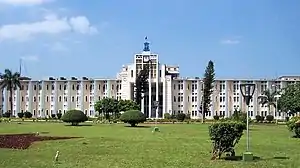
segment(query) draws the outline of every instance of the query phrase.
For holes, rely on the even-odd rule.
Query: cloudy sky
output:
[[[221,78],[255,78],[276,77],[282,75],[299,75],[300,50],[299,46],[300,40],[299,26],[300,10],[300,1],[296,0],[283,1],[279,0],[250,1],[228,0],[145,0],[133,1],[107,0],[0,0],[0,67],[3,71],[6,67],[17,72],[20,58],[22,61],[23,74],[35,78],[43,78],[49,76],[64,76],[115,77],[122,65],[133,62],[133,55],[140,52],[143,47],[144,37],[147,36],[151,43],[151,51],[159,54],[161,63],[180,65],[181,76],[202,76],[206,65],[209,60],[214,60],[216,68],[216,75]]]

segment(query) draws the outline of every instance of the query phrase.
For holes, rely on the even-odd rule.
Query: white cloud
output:
[[[22,60],[27,61],[31,61],[35,62],[39,60],[39,57],[35,55],[29,55],[31,56],[27,56],[21,57]]]
[[[97,33],[97,29],[95,27],[91,26],[90,27],[90,23],[89,21],[86,17],[82,16],[77,16],[79,17],[74,17],[70,19],[70,24],[75,32],[79,32],[83,34],[92,34]]]
[[[224,44],[238,44],[241,42],[238,40],[226,39],[228,40],[222,40],[221,43]]]
[[[242,36],[234,36],[234,37],[223,40],[221,40],[221,43],[224,44],[229,44],[234,45],[232,44],[237,44],[241,43],[240,38],[241,40]]]
[[[72,30],[77,33],[86,34],[92,34],[97,33],[97,28],[91,25],[88,19],[84,16],[80,16],[68,18],[66,17],[59,18],[57,15],[53,14],[48,14],[42,21],[27,23],[12,24],[8,25],[3,25],[0,29],[0,41],[7,40],[16,40],[21,41],[26,40],[34,36],[44,34],[57,34],[67,32],[71,32]]]
[[[11,5],[18,6],[28,6],[37,5],[41,5],[41,4],[54,1],[55,0],[0,0],[0,3]]]

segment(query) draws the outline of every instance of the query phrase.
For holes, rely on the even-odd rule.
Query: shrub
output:
[[[289,130],[289,131],[294,132],[296,138],[300,138],[300,117],[298,116],[299,117],[294,117],[290,118],[288,122],[287,121],[287,126]]]
[[[176,117],[178,121],[183,122],[186,117],[186,114],[182,113],[178,113]]]
[[[3,115],[4,118],[10,118],[11,114],[10,112],[5,112]]]
[[[220,118],[218,115],[214,115],[216,116],[213,116],[214,120],[218,121]]]
[[[272,115],[268,115],[267,114],[266,119],[269,123],[273,121],[274,120],[274,116]]]
[[[125,123],[127,123],[131,125],[131,127],[135,127],[138,123],[142,123],[146,121],[146,117],[143,113],[138,110],[130,110],[125,112],[120,116],[120,120]]]
[[[62,113],[57,113],[57,115],[56,115],[58,119],[61,119],[62,115]]]
[[[61,118],[62,121],[67,123],[71,123],[72,126],[77,126],[79,123],[84,122],[88,120],[88,118],[82,111],[78,110],[70,110],[66,112]]]
[[[243,134],[243,130],[245,130],[247,125],[241,122],[232,122],[228,121],[226,122],[218,122],[214,123],[210,126],[209,127],[209,135],[213,145],[212,154],[212,159],[220,158],[222,154],[227,152],[232,154],[230,155],[235,157],[235,153],[234,149],[235,145],[239,142],[240,139]]]
[[[263,117],[259,115],[256,115],[255,118],[256,118],[256,122],[261,122]]]
[[[54,118],[52,119],[56,118],[56,115],[55,114],[51,114],[51,118]]]
[[[167,113],[165,113],[164,116],[165,119],[171,119],[171,114]]]
[[[19,118],[23,118],[24,117],[24,113],[22,112],[21,112],[17,113],[17,114]]]
[[[31,112],[26,111],[25,113],[24,111],[24,117],[27,118],[32,118],[32,116],[33,116]]]

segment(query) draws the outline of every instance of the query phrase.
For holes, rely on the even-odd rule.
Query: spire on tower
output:
[[[147,52],[150,51],[149,45],[150,43],[148,41],[148,37],[146,36],[145,38],[144,47],[143,51]]]

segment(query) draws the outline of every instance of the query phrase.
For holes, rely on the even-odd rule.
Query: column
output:
[[[228,94],[229,96],[228,92],[229,92],[228,82],[226,79],[225,84],[225,114],[226,118],[229,117],[229,109],[228,111],[229,104],[228,101],[229,103],[228,98]]]
[[[58,112],[57,104],[58,98],[57,82],[58,81],[54,81],[54,91],[53,89],[54,95],[54,99],[53,103],[54,105],[54,113],[52,114],[57,114]],[[52,89],[52,85],[51,83],[51,87]]]
[[[152,72],[152,68],[150,65],[149,73],[148,82],[149,80],[148,84],[149,90],[148,88],[149,93],[148,98],[150,99],[148,100],[149,102],[148,101],[149,106],[148,104],[149,118],[153,117],[152,116],[152,86],[151,88],[152,84],[152,80],[151,76]]]
[[[162,90],[163,94],[162,92],[163,96],[162,108],[163,112],[162,110],[163,116],[162,116],[164,119],[164,113],[169,113],[169,110],[166,110],[171,108],[167,107],[166,91],[166,79],[167,81],[166,77],[162,82],[163,82],[163,86]]]
[[[187,103],[186,89],[187,91],[186,87],[187,89],[186,83],[188,82],[186,80],[182,80],[183,82],[183,91],[182,89],[183,95],[182,94],[183,98],[183,102],[181,102],[183,105],[183,113],[187,114],[187,109],[186,111]]]
[[[145,114],[145,109],[144,111],[145,106],[144,99],[144,93],[142,93],[141,106],[141,112]]]
[[[107,80],[107,97],[110,98],[111,98],[111,81],[109,80]]]
[[[201,81],[197,79],[197,103],[196,116],[195,114],[196,118],[200,119],[198,118],[200,118],[200,114],[199,110],[202,109],[202,104],[201,103],[202,99],[201,86],[202,88],[201,84],[202,82]]]
[[[45,103],[45,81],[42,81],[41,83],[42,87],[41,92],[41,97],[40,95],[41,99],[41,117],[45,117],[46,116],[45,113],[44,105]]]
[[[71,90],[73,82],[69,81],[67,83],[67,107],[68,105],[67,110],[69,110],[73,109],[72,106],[71,101],[72,103],[71,98],[71,94],[72,96],[71,92],[73,92]]]
[[[84,111],[84,84],[83,80],[81,80],[80,87],[80,107],[81,111],[85,112]]]
[[[158,60],[157,58],[156,65],[156,81],[155,79],[156,85],[156,101],[159,101],[159,71]],[[160,107],[162,106],[162,102],[159,102],[159,105],[156,110],[156,120],[159,116],[159,112],[161,108]]]
[[[240,84],[242,84],[242,81],[239,81],[238,86],[239,90],[238,88],[239,98],[239,109],[237,110],[243,111],[243,98],[242,94],[240,90]]]
[[[4,98],[3,107],[3,113],[6,113],[8,110],[8,104],[9,100],[8,102],[8,96],[9,98],[7,88],[4,88],[3,93]]]
[[[20,102],[21,104],[20,97],[20,89],[18,86],[16,92],[15,90],[16,94],[16,100],[15,104],[16,102],[16,107],[15,114],[12,115],[15,115],[17,118],[17,113],[21,112],[20,111]]]
[[[94,87],[93,88],[94,96],[93,100],[94,98],[94,105],[98,100],[98,84],[96,80],[94,80]],[[91,115],[95,116],[96,115],[95,108],[94,106],[93,110],[93,114]]]
[[[28,88],[28,111],[32,113],[33,113],[33,111],[32,107],[33,101],[32,102],[33,98],[33,93],[32,86],[33,88],[32,81],[29,81]]]

